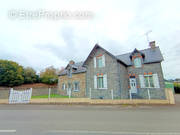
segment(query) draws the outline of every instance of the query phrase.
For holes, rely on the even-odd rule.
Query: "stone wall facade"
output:
[[[150,73],[155,74],[159,75],[158,76],[160,88],[149,88],[150,96],[151,94],[151,99],[165,99],[165,86],[164,82],[162,69],[161,64],[162,63],[152,63],[150,64],[145,64],[140,68],[135,68],[132,66],[128,67],[127,70],[128,68],[128,73],[132,73],[136,75],[137,90],[138,90],[137,94],[138,98],[148,99],[148,95],[147,88],[140,88],[140,84],[139,75],[144,75],[144,73],[152,72]]]
[[[137,93],[133,94],[132,93],[132,98],[143,99],[147,99],[149,98],[147,89],[148,90],[149,89],[150,98],[153,99],[165,99],[165,87],[163,78],[163,74],[162,70],[161,63],[158,63],[144,64],[139,68],[135,68],[133,65],[128,67],[119,62],[105,51],[100,48],[98,48],[88,61],[87,64],[87,70],[86,75],[87,73],[86,80],[86,96],[89,97],[90,93],[90,88],[91,90],[91,98],[97,99],[100,98],[108,99],[112,98],[111,90],[113,90],[113,96],[114,98],[125,99],[129,99],[130,95],[129,91],[130,89],[129,78],[128,74],[131,73],[135,75],[136,77]],[[157,74],[159,82],[160,88],[140,88],[140,84],[139,75],[144,75],[144,73],[149,73],[149,72],[153,74]],[[94,75],[99,74],[97,73],[107,74],[107,89],[102,89],[94,88]],[[105,67],[98,68],[97,65],[95,69],[94,64],[93,58],[99,55],[104,55],[105,57]]]
[[[59,76],[58,85],[58,93],[61,95],[68,95],[68,90],[72,91],[71,92],[71,96],[74,97],[85,97],[86,81],[86,73],[80,73],[76,74],[72,74],[72,77],[68,77],[67,75]],[[74,91],[74,83],[77,82],[79,83],[79,91]],[[65,89],[61,88],[64,87],[61,85],[65,84]],[[71,86],[69,89],[68,84],[71,84]]]
[[[125,58],[120,59],[110,53],[101,47],[96,45],[89,55],[85,62],[81,66],[86,68],[83,73],[73,74],[72,72],[72,76],[73,77],[69,76],[69,72],[59,75],[59,81],[58,90],[61,95],[68,95],[69,88],[72,96],[77,97],[89,97],[93,99],[112,99],[110,98],[119,99],[131,99],[129,98],[136,99],[166,99],[165,92],[165,87],[163,74],[161,64],[162,59],[157,59],[156,55],[152,55],[155,50],[150,50],[146,55],[142,53],[136,49],[129,55],[125,54]],[[78,81],[80,84],[80,91],[73,91],[73,83]],[[74,62],[73,64],[67,64],[73,67],[77,70]],[[66,87],[63,91],[62,84],[66,84]],[[154,56],[155,61],[151,59],[150,60],[151,56]],[[68,85],[72,85],[72,88]],[[120,61],[123,60],[124,62]]]
[[[119,74],[118,75],[120,79],[119,85],[120,83],[120,97],[121,99],[125,99],[128,98],[129,93],[128,90],[128,84],[129,86],[127,74],[128,74],[127,68],[123,65],[119,63],[118,62],[118,66]]]
[[[94,63],[93,58],[88,61],[87,67],[86,86],[87,84],[86,94],[87,98],[90,94],[90,88],[91,90],[91,98],[96,98],[94,99],[101,98],[108,99],[112,98],[111,94],[111,90],[113,90],[113,94],[115,98],[118,97],[120,97],[120,79],[119,72],[117,60],[111,56],[101,49],[97,49],[97,50],[93,57],[95,57],[101,54],[105,56],[105,67],[98,68],[100,67],[96,66],[96,68],[94,68]],[[94,88],[94,75],[99,74],[97,73],[102,74],[107,74],[107,89],[102,89]]]

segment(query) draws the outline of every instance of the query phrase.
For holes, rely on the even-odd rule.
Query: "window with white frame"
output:
[[[79,91],[80,87],[79,89],[79,82],[74,82],[74,91],[77,91],[75,92]]]
[[[62,90],[65,90],[66,88],[66,86],[63,82],[62,86]]]
[[[107,75],[105,74],[103,75],[95,75],[94,78],[94,88],[97,89],[107,89]]]
[[[103,81],[103,76],[98,76],[97,79],[97,88],[104,88],[104,81],[103,83],[104,79]]]
[[[135,58],[134,60],[134,64],[135,68],[138,68],[142,66],[141,58]]]
[[[97,66],[98,68],[105,67],[105,55],[102,55],[94,57],[94,68],[96,68],[96,64],[97,64]],[[98,63],[96,63],[96,62],[97,62]]]
[[[97,58],[97,63],[99,68],[103,67],[103,61],[102,56],[98,57]]]
[[[156,74],[148,75],[139,75],[139,79],[141,88],[160,88],[159,79],[158,74],[154,73]]]
[[[154,84],[153,77],[152,75],[146,75],[145,77],[144,75],[145,83],[145,87],[148,88],[154,88]]]

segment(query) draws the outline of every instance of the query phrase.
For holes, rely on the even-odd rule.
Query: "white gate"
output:
[[[10,91],[9,100],[9,104],[18,103],[29,103],[29,102],[31,98],[32,92],[32,88],[28,90],[20,91],[13,90],[13,87]]]

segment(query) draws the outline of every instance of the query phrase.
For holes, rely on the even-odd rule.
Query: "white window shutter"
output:
[[[96,57],[94,57],[94,68],[96,68]]]
[[[104,88],[107,89],[107,74],[104,74],[103,77]]]
[[[97,77],[98,76],[94,75],[94,89],[97,89]]]
[[[145,88],[144,76],[143,75],[139,75],[140,84],[141,88]]]
[[[105,67],[105,55],[102,55],[102,66]]]
[[[160,88],[158,75],[157,74],[153,74],[153,79],[154,87],[156,88]]]

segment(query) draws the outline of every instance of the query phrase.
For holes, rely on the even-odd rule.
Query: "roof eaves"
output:
[[[71,74],[77,74],[86,72],[86,70],[81,71],[74,72]],[[64,74],[60,74],[57,76],[63,76],[68,74],[66,73],[62,73]]]

